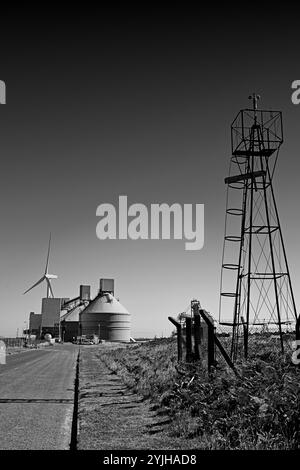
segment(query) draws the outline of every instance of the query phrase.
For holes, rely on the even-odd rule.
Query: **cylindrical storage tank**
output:
[[[96,335],[100,337],[100,339],[113,342],[130,342],[131,330],[131,315],[120,302],[115,299],[111,294],[99,294],[80,314],[80,334],[89,336],[92,335]]]

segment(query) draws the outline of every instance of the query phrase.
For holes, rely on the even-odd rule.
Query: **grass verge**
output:
[[[290,355],[283,356],[274,350],[263,350],[252,361],[238,365],[242,379],[235,377],[229,369],[216,370],[209,375],[199,364],[178,364],[176,358],[176,342],[171,339],[163,339],[115,350],[108,353],[101,352],[101,358],[109,368],[121,377],[127,386],[146,398],[150,398],[160,411],[172,417],[168,433],[172,436],[188,440],[198,438],[199,449],[279,450],[299,450],[299,425],[300,395],[299,388],[300,370],[291,363]]]

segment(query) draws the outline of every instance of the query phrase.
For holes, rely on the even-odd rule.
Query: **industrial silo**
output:
[[[100,280],[100,290],[97,296],[79,315],[80,324],[79,326],[81,335],[85,335],[88,337],[94,335],[100,336],[100,340],[126,342],[130,342],[131,330],[131,323],[130,314],[126,309],[113,295],[113,281],[111,280]],[[106,281],[112,281],[110,283]],[[108,287],[110,284],[112,287]]]

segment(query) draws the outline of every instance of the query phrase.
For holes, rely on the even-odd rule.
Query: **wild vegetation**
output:
[[[299,450],[300,370],[291,361],[290,353],[283,356],[276,349],[259,347],[259,352],[254,359],[239,365],[240,378],[236,377],[230,369],[220,367],[208,374],[200,363],[186,364],[177,362],[176,340],[172,339],[162,339],[115,350],[108,353],[101,352],[101,358],[110,369],[122,377],[123,381],[136,392],[146,398],[150,398],[160,411],[166,413],[172,418],[168,431],[170,435],[188,440],[197,440],[199,449],[218,449]]]

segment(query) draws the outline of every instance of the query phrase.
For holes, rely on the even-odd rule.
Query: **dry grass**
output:
[[[109,368],[118,374],[127,385],[146,398],[150,398],[158,408],[168,413],[172,420],[169,430],[170,435],[187,440],[198,440],[200,449],[257,449],[261,450],[288,449],[292,450],[299,449],[299,413],[300,397],[299,388],[300,370],[292,364],[289,353],[284,357],[273,348],[260,346],[259,353],[255,359],[239,365],[242,379],[236,378],[229,369],[218,370],[209,375],[199,364],[177,366],[176,357],[176,342],[170,339],[131,346],[105,354],[101,353],[101,358]]]
[[[198,444],[191,440],[187,441],[170,436],[166,431],[170,420],[164,415],[160,413],[150,400],[145,398],[124,385],[124,379],[110,371],[102,360],[102,356],[106,356],[106,363],[111,355],[115,353],[112,345],[102,344],[95,347],[85,346],[81,348],[80,363],[79,398],[79,423],[78,450],[105,450],[109,449],[128,450],[134,449],[165,450],[193,449]],[[130,351],[119,350],[116,354],[121,357]],[[117,362],[109,361],[113,369]],[[130,386],[134,386],[132,380]],[[132,376],[128,374],[127,378]]]

